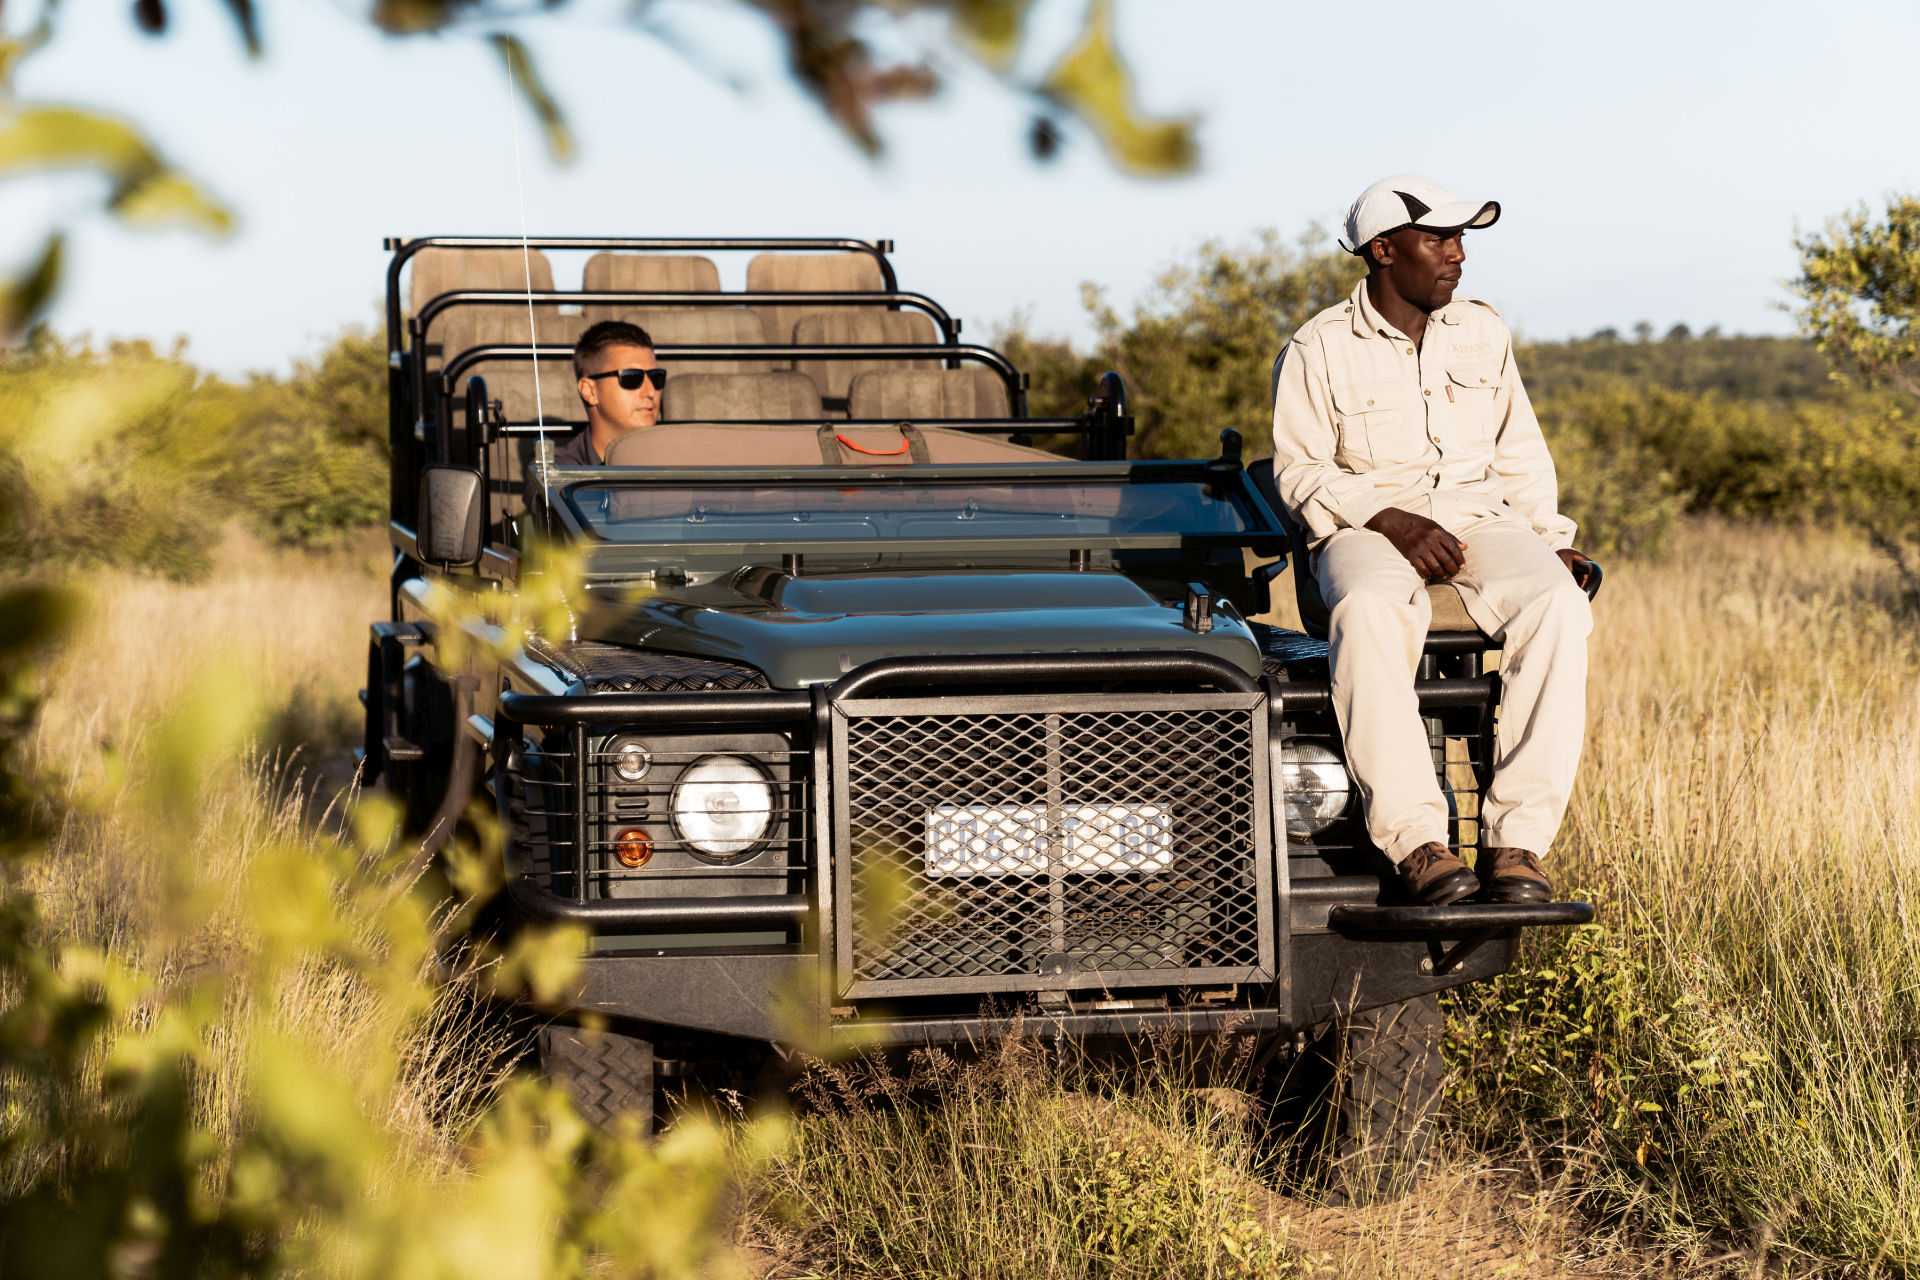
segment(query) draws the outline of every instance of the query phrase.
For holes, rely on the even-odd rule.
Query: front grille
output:
[[[835,935],[845,997],[1254,981],[1272,970],[1270,849],[1264,699],[1258,695],[1171,695],[868,700],[836,704],[834,722]]]

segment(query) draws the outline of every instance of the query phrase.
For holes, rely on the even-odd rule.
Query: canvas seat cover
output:
[[[940,369],[926,370],[890,368],[859,373],[852,381],[847,399],[850,419],[924,420],[929,419],[1006,419],[1011,413],[1005,382],[993,371],[976,367],[957,370]]]
[[[767,419],[812,421],[822,418],[820,397],[811,380],[790,370],[767,373],[709,373],[677,374],[669,378],[664,392],[662,420],[670,422],[718,422]]]
[[[662,426],[630,433],[613,442],[606,461],[613,467],[702,467],[750,465],[794,469],[826,465],[824,447],[837,451],[840,466],[912,466],[906,439],[896,427],[784,426],[712,423]],[[938,427],[917,428],[931,464],[1020,463],[1028,476],[1037,465],[1066,461],[1057,455]],[[1058,490],[1041,493],[1011,485],[968,490],[1004,510],[1055,513],[1067,502],[1083,515],[1097,517],[1115,515],[1122,497],[1116,486],[1070,485],[1064,497]],[[808,499],[785,487],[700,492],[696,500],[714,514],[774,514],[805,508]],[[613,519],[670,518],[687,514],[695,500],[687,491],[658,486],[617,490],[609,501],[608,514]],[[898,511],[902,500],[897,489],[876,489],[837,495],[838,509]]]
[[[718,293],[721,287],[718,268],[711,259],[698,255],[645,254],[602,252],[590,257],[583,270],[582,288],[583,292],[617,292]],[[634,306],[632,303],[586,307],[589,323],[620,318]]]
[[[820,432],[816,427],[714,422],[663,425],[630,433],[615,440],[608,453],[607,465],[661,467],[765,466],[790,467],[826,465]],[[951,429],[918,427],[932,464],[1057,463],[1065,460],[1059,455]],[[902,450],[907,441],[897,427],[833,425],[830,436],[842,466],[912,466],[910,454]]]
[[[747,289],[751,292],[880,292],[886,285],[877,260],[867,253],[848,252],[822,255],[766,253],[753,257],[747,267]],[[808,314],[843,313],[850,308],[765,304],[757,305],[770,341],[781,344],[793,342],[795,323]]]
[[[793,327],[792,339],[795,345],[937,344],[940,336],[930,316],[920,312],[861,309],[816,311],[798,318]],[[852,380],[861,373],[878,370],[937,370],[940,366],[937,359],[807,360],[796,354],[793,369],[812,378],[825,401],[846,401]]]
[[[658,346],[687,345],[765,345],[766,338],[760,317],[747,308],[663,308],[628,311],[620,317],[643,328]],[[758,374],[774,371],[774,363],[767,359],[673,361],[670,356],[659,361],[674,376],[705,374]]]

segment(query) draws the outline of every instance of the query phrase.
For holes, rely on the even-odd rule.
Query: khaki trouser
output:
[[[1481,848],[1509,846],[1546,855],[1564,817],[1583,744],[1588,635],[1593,625],[1589,602],[1562,562],[1528,526],[1513,519],[1479,519],[1454,532],[1466,546],[1465,567],[1454,579],[1472,616],[1502,647],[1502,700],[1496,733],[1493,780],[1481,808]],[[1314,553],[1315,573],[1329,610],[1332,698],[1351,770],[1360,788],[1370,838],[1396,863],[1424,842],[1448,840],[1448,813],[1412,685],[1432,613],[1423,579],[1384,536],[1371,530],[1344,528],[1331,535]]]

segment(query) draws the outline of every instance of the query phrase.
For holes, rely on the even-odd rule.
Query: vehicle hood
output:
[[[867,662],[888,657],[1191,650],[1222,658],[1256,677],[1261,656],[1249,629],[1236,618],[1216,609],[1213,630],[1201,635],[1183,626],[1181,608],[1163,603],[1127,577],[1113,572],[1004,571],[862,572],[799,576],[753,567],[713,583],[665,589],[635,604],[594,611],[581,638],[730,660],[757,667],[777,689],[831,682]]]

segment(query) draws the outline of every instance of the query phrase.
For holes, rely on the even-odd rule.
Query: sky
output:
[[[776,33],[729,0],[655,0],[641,30],[623,0],[586,0],[514,22],[574,127],[580,151],[570,167],[552,162],[529,115],[512,112],[500,62],[475,31],[398,41],[377,34],[352,0],[261,0],[267,55],[251,62],[217,0],[173,0],[169,33],[140,35],[123,0],[66,0],[54,42],[19,69],[20,96],[113,110],[136,119],[166,155],[234,208],[240,228],[218,242],[187,232],[128,232],[99,211],[102,183],[82,174],[0,183],[0,261],[23,262],[51,225],[73,229],[68,279],[50,318],[59,333],[187,341],[191,358],[222,373],[285,369],[351,325],[376,323],[388,236],[519,233],[562,236],[826,235],[892,239],[901,286],[938,298],[978,341],[1017,315],[1039,332],[1087,340],[1083,281],[1127,305],[1204,240],[1245,241],[1263,227],[1293,238],[1315,224],[1334,231],[1360,189],[1387,173],[1426,172],[1464,198],[1502,201],[1500,224],[1469,238],[1464,291],[1490,299],[1520,334],[1541,341],[1648,322],[1756,333],[1791,332],[1783,282],[1795,272],[1794,237],[1839,212],[1920,185],[1903,51],[1920,42],[1920,7],[1909,4],[1457,3],[1296,4],[1247,0],[1117,0],[1118,39],[1146,110],[1200,118],[1201,166],[1184,179],[1144,181],[1119,174],[1078,128],[1053,163],[1034,162],[1024,145],[1032,104],[947,47],[934,20],[877,30],[906,49],[932,48],[950,80],[935,100],[882,109],[883,159],[861,156],[786,76]],[[1086,0],[1038,0],[1021,67],[1042,71],[1073,40]],[[744,265],[723,265],[724,287],[742,287]]]

